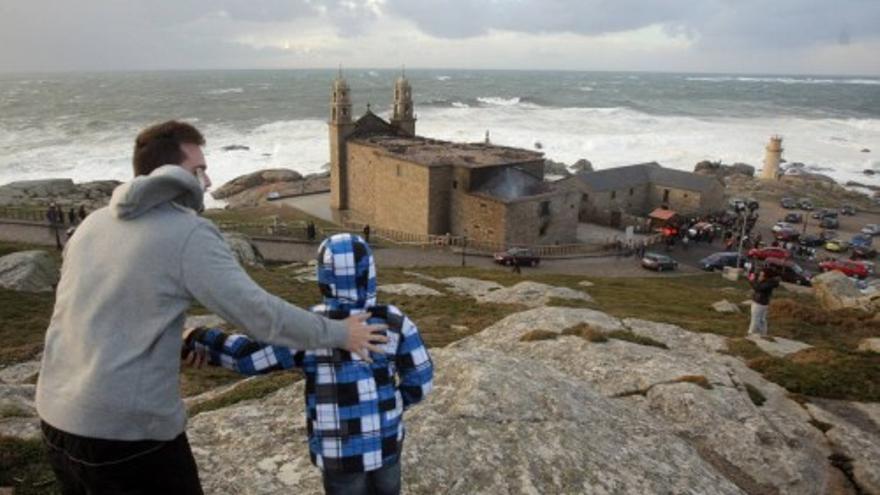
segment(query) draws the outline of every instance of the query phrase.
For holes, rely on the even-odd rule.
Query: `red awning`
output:
[[[657,208],[649,214],[650,218],[667,221],[677,215],[676,211],[661,208]]]

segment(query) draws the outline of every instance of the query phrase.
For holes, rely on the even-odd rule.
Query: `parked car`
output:
[[[862,233],[873,236],[880,235],[880,224],[866,224],[861,230]]]
[[[775,233],[785,229],[795,229],[794,225],[785,221],[778,221],[771,227],[771,231]]]
[[[700,260],[700,267],[706,271],[722,270],[728,266],[733,267],[737,266],[738,253],[734,251],[726,251],[724,252],[716,252]],[[743,266],[746,257],[741,257],[739,261],[739,267]]]
[[[641,261],[641,266],[645,268],[658,271],[675,270],[678,266],[678,262],[666,255],[652,252],[646,252]]]
[[[856,260],[863,260],[872,259],[876,257],[877,253],[876,249],[870,246],[854,246],[851,251],[850,258]]]
[[[789,213],[784,217],[784,221],[790,223],[794,224],[798,224],[803,222],[803,214],[799,213]]]
[[[788,209],[793,209],[797,208],[798,204],[796,200],[794,198],[788,197],[784,197],[786,198],[782,198],[780,203],[783,208]]]
[[[811,286],[812,274],[801,267],[796,263],[790,260],[785,260],[777,258],[771,258],[766,260],[765,267],[773,269],[784,282],[805,286]]]
[[[802,246],[809,247],[819,247],[823,245],[827,240],[818,235],[812,234],[808,234],[799,238],[799,242]]]
[[[820,269],[824,272],[831,271],[839,271],[850,277],[856,277],[860,279],[867,278],[870,274],[868,267],[865,263],[857,261],[840,259],[821,262],[819,265]]]
[[[857,246],[868,247],[872,245],[873,237],[865,234],[856,234],[851,238],[850,243],[851,246],[855,247]]]
[[[849,248],[849,244],[845,241],[841,239],[834,239],[827,241],[824,247],[826,251],[837,252],[844,252]]]
[[[821,219],[819,224],[820,228],[827,229],[835,229],[839,228],[839,222],[836,216],[827,216]]]
[[[798,202],[798,206],[800,209],[808,211],[813,210],[813,205],[811,200],[807,198],[801,198]]]
[[[764,248],[756,248],[750,249],[747,254],[749,258],[761,260],[765,260],[769,258],[778,258],[785,259],[790,257],[791,255],[788,250],[780,247],[768,247]]]
[[[830,240],[838,238],[837,231],[833,229],[822,229],[824,230],[820,231],[819,237],[824,241],[826,242]]]
[[[843,205],[840,210],[841,215],[854,216],[856,213],[856,208],[851,205]]]
[[[774,236],[777,240],[785,242],[798,242],[800,236],[800,232],[796,229],[792,228],[784,228],[775,233],[774,231]]]
[[[838,214],[836,211],[830,210],[825,208],[816,211],[811,214],[811,218],[816,219],[821,219],[830,217],[837,218]]]
[[[530,250],[525,248],[511,248],[506,251],[500,252],[494,254],[494,261],[499,264],[512,266],[515,262],[520,266],[537,266],[541,259]]]

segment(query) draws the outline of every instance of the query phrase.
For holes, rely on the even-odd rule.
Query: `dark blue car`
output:
[[[716,252],[700,260],[700,267],[706,271],[723,270],[725,266],[736,267],[738,254],[737,252]],[[740,260],[739,266],[742,267],[745,260],[745,255]]]

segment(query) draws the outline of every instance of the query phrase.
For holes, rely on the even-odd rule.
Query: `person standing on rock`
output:
[[[753,293],[751,309],[751,319],[748,334],[766,337],[768,333],[767,317],[770,300],[773,290],[779,286],[779,279],[769,269],[765,268],[757,272],[757,278],[753,272],[749,277],[749,282],[753,289]]]
[[[260,288],[239,265],[215,224],[197,215],[203,208],[204,191],[209,187],[201,133],[189,124],[172,121],[147,128],[136,137],[133,162],[135,179],[115,189],[109,205],[92,213],[80,226],[66,247],[53,314],[48,328],[35,401],[50,462],[64,494],[203,494],[196,466],[185,432],[187,414],[180,396],[179,379],[183,326],[187,311],[195,300],[230,322],[267,341],[304,348],[339,347],[369,358],[368,351],[379,352],[386,337],[373,333],[384,330],[384,325],[366,325],[367,315],[356,315],[344,321],[330,320],[290,304]]]
[[[384,353],[374,355],[372,364],[364,363],[359,356],[343,350],[331,348],[307,351],[258,343],[242,335],[225,333],[218,329],[196,328],[186,336],[186,348],[207,356],[209,363],[225,367],[246,375],[260,374],[282,369],[301,368],[306,376],[306,418],[311,461],[322,471],[325,493],[333,495],[392,495],[400,493],[401,483],[400,459],[404,440],[403,412],[423,399],[432,388],[433,365],[415,324],[397,307],[377,304],[375,267],[371,250],[363,238],[350,234],[336,234],[322,242],[318,250],[317,279],[324,299],[322,304],[313,307],[311,311],[333,318],[343,318],[353,314],[371,313],[374,320],[387,324],[389,341],[384,347]]]

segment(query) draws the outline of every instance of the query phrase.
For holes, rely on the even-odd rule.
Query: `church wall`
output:
[[[376,226],[401,231],[423,234],[428,234],[429,168],[379,153],[375,148],[354,143],[349,143],[348,159],[351,188],[349,194],[349,203],[359,218]]]
[[[677,188],[668,186],[653,184],[651,188],[648,200],[648,209],[652,210],[664,204],[670,209],[682,214],[686,215],[699,213],[701,205],[701,193],[697,191]],[[669,191],[668,198],[665,202],[664,197],[665,191]]]
[[[452,186],[454,176],[452,167],[431,167],[429,171],[428,225],[428,233],[436,235],[444,235],[451,232],[450,218]]]
[[[493,198],[468,194],[457,190],[452,193],[453,200],[450,215],[451,234],[457,236],[466,235],[471,241],[501,244],[505,242],[505,223],[506,211],[503,203]]]

